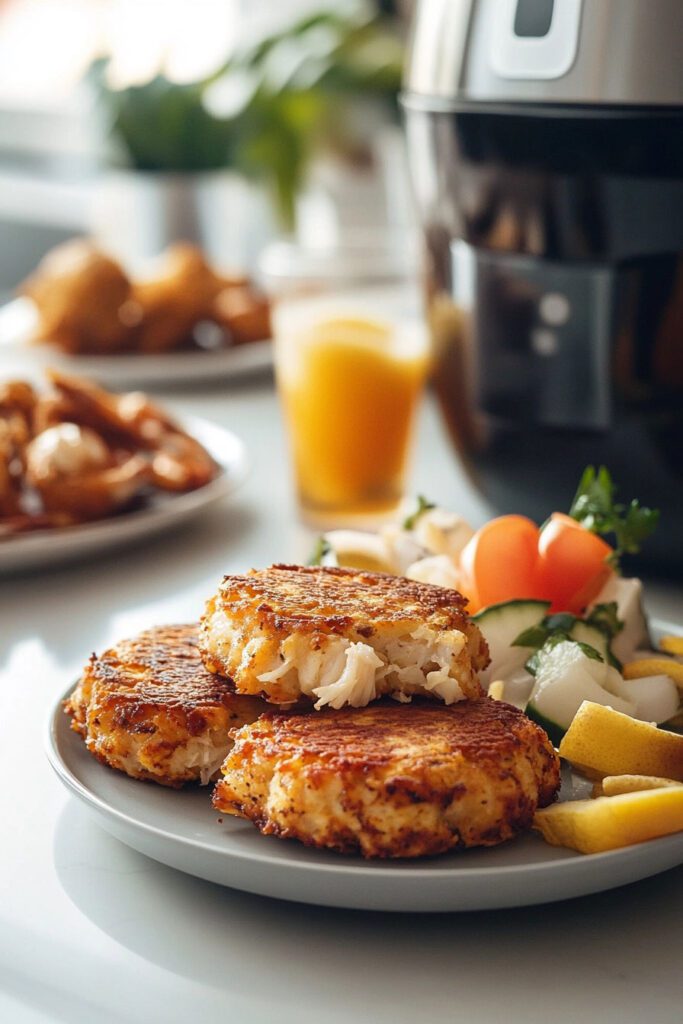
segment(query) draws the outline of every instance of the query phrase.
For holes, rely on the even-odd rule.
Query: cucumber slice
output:
[[[550,740],[555,747],[559,747],[566,730],[550,719],[546,718],[538,709],[534,704],[529,703],[526,708],[525,714],[542,728],[547,734]]]
[[[474,615],[473,619],[481,630],[489,646],[491,664],[480,676],[481,685],[486,689],[490,681],[496,678],[506,678],[522,670],[530,652],[528,648],[512,647],[514,640],[524,631],[540,623],[548,611],[549,602],[536,600],[517,599],[489,606]]]
[[[647,622],[643,609],[641,580],[637,578],[624,578],[614,574],[608,581],[590,606],[616,601],[618,617],[624,622],[624,628],[612,641],[612,654],[622,662],[631,660],[635,651],[640,648],[652,648],[652,642],[649,636]]]
[[[585,643],[594,648],[601,656],[606,663],[611,663],[611,656],[609,640],[605,633],[597,627],[580,620],[576,621],[569,634],[572,639]]]
[[[602,683],[607,680],[610,669],[606,663],[588,659],[577,642],[563,641],[546,651],[541,650],[535,684],[525,712],[545,728],[554,743],[565,733],[584,699],[609,707],[633,717],[635,710],[635,704],[608,691]]]

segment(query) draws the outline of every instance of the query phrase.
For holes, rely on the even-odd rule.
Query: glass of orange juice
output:
[[[428,341],[425,327],[416,319],[404,319],[358,301],[327,297],[323,299],[297,299],[275,307],[274,326],[276,375],[288,431],[300,509],[305,522],[321,527],[378,519],[394,511],[402,498],[415,416],[428,368]]]

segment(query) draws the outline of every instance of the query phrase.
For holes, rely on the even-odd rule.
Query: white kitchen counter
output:
[[[226,1024],[434,1022],[555,1022],[679,1024],[683,1016],[683,977],[680,950],[683,915],[683,866],[629,887],[560,904],[508,911],[427,916],[348,912],[273,901],[221,888],[157,864],[111,838],[69,797],[48,766],[42,746],[48,708],[77,675],[89,653],[151,624],[194,619],[223,573],[304,556],[308,541],[294,521],[284,447],[271,384],[261,381],[202,394],[175,395],[165,400],[179,412],[202,415],[231,428],[247,442],[253,466],[250,478],[234,499],[188,528],[138,548],[85,565],[0,582],[0,1019],[7,1024],[113,1024],[119,1022]],[[477,521],[486,512],[460,475],[430,402],[422,417],[414,487]],[[657,614],[683,622],[683,593],[661,585],[650,590],[650,608]]]

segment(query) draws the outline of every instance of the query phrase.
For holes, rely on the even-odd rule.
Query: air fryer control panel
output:
[[[491,67],[500,78],[516,79],[554,79],[562,77],[570,70],[576,58],[578,47],[582,0],[496,0],[496,16],[491,22]]]
[[[605,266],[555,264],[514,255],[475,250],[461,241],[454,243],[453,282],[455,303],[470,310],[470,363],[475,406],[495,420],[534,424],[543,427],[606,430],[611,424],[609,372],[613,313],[614,271]]]

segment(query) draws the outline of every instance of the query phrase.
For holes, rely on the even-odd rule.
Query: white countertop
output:
[[[43,750],[43,733],[49,707],[76,676],[90,652],[151,624],[193,619],[223,573],[305,555],[308,540],[295,524],[284,446],[271,384],[264,380],[229,389],[165,397],[178,412],[202,415],[234,430],[247,442],[253,465],[250,479],[234,498],[191,527],[138,548],[84,565],[0,583],[0,1020],[9,1024],[146,1022],[220,1024],[436,1022],[575,1022],[679,1024],[683,1010],[683,973],[680,968],[683,867],[622,889],[559,904],[507,911],[426,916],[347,912],[274,901],[214,886],[157,864],[109,837],[67,794],[49,768]],[[457,468],[430,401],[422,415],[414,488],[478,521],[486,513]],[[656,585],[649,589],[651,611],[683,622],[683,592]]]

